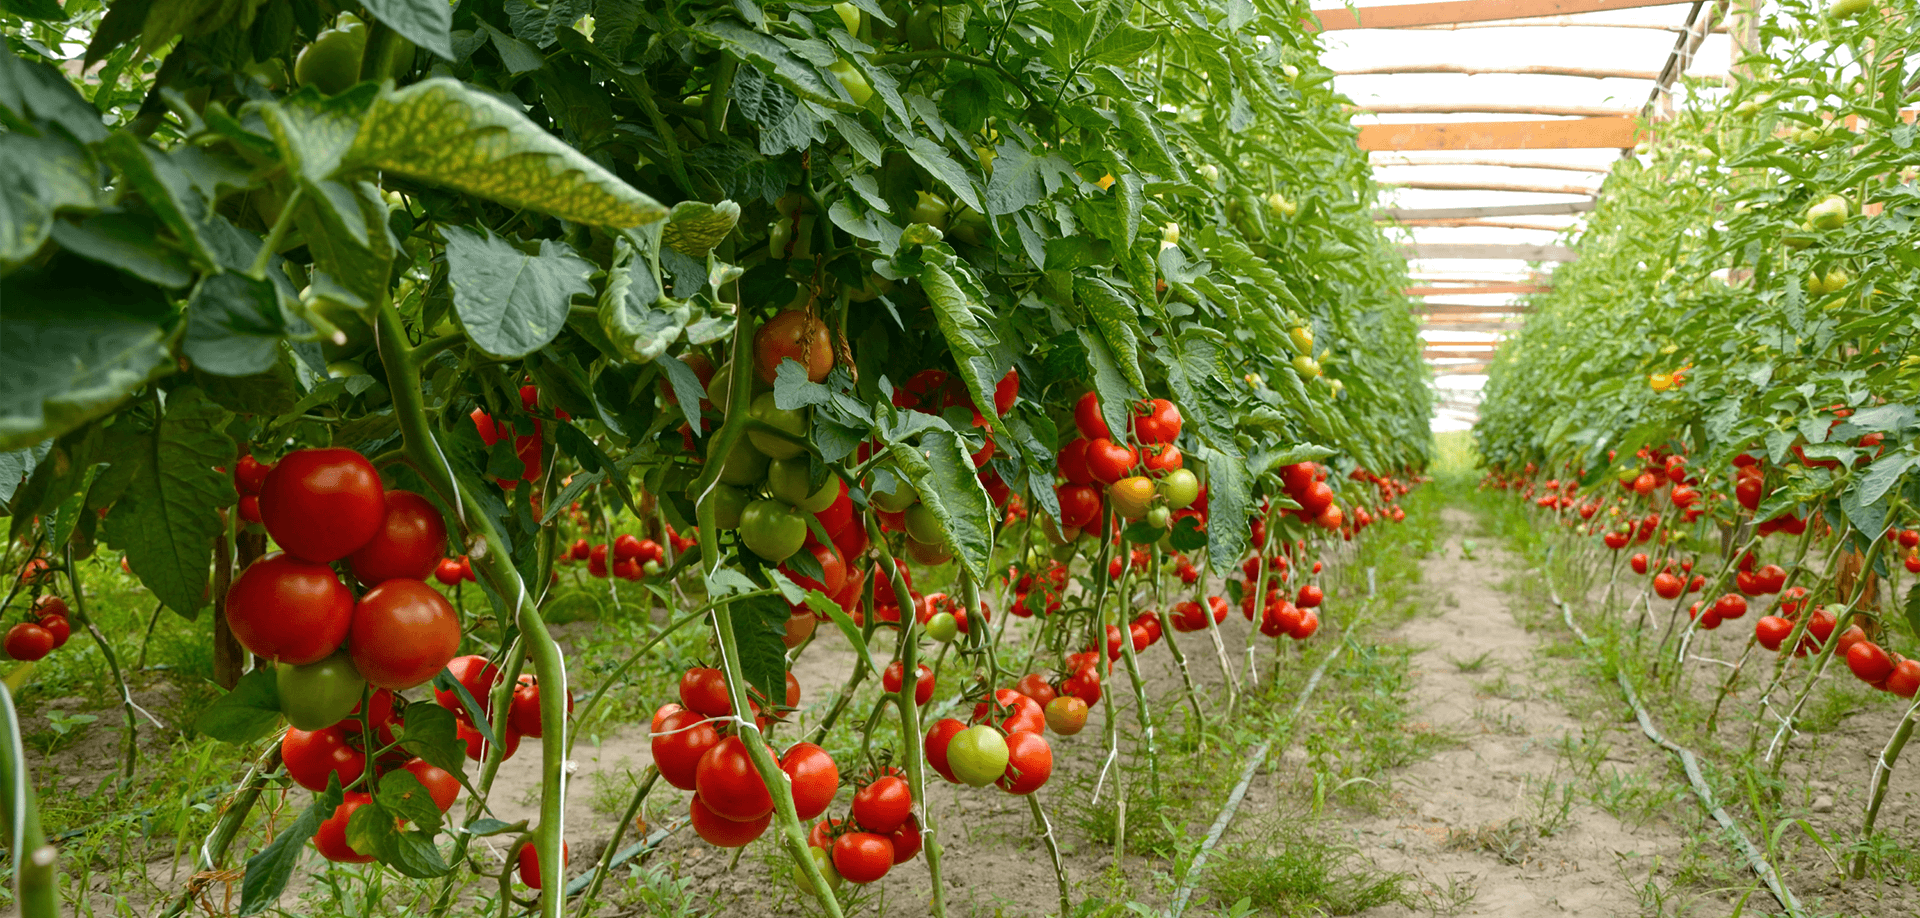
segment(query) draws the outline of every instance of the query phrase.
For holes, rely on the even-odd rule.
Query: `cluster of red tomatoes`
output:
[[[562,562],[586,562],[589,575],[603,579],[611,575],[628,581],[638,581],[644,577],[660,574],[667,562],[665,548],[653,539],[642,539],[630,534],[619,534],[612,543],[610,552],[607,544],[596,545],[583,538],[575,540],[561,558]],[[609,565],[609,554],[613,559]]]
[[[1333,490],[1327,482],[1325,469],[1312,461],[1281,467],[1280,473],[1283,488],[1287,496],[1300,506],[1293,512],[1300,520],[1316,524],[1327,530],[1339,531],[1345,522],[1345,512],[1336,504]],[[1257,539],[1255,544],[1263,544],[1264,539]]]
[[[1009,612],[1017,617],[1026,618],[1036,615],[1051,615],[1061,610],[1063,604],[1062,598],[1069,574],[1067,567],[1058,561],[1050,561],[1047,569],[1038,573],[1023,573],[1015,580]]]
[[[464,688],[482,717],[489,719],[494,729],[498,729],[503,761],[516,753],[522,736],[540,737],[544,734],[540,714],[541,693],[536,677],[531,674],[521,674],[516,681],[505,718],[492,718],[492,695],[503,679],[500,670],[481,655],[465,655],[449,661],[446,667],[449,675]],[[485,756],[488,734],[478,726],[472,713],[457,691],[436,687],[433,692],[434,702],[455,714],[458,736],[465,745],[467,758],[480,762]],[[570,691],[566,703],[568,714],[573,710],[573,699]]]
[[[264,463],[249,454],[240,456],[235,466],[233,478],[238,496],[237,510],[240,517],[245,523],[257,525],[263,523],[259,502],[259,493],[273,465]]]
[[[512,437],[516,456],[522,464],[523,472],[519,478],[500,478],[498,484],[511,493],[522,479],[532,484],[539,479],[542,469],[542,422],[536,417],[531,419],[531,433],[517,433],[513,424],[496,422],[484,409],[475,408],[470,416],[484,445],[491,448],[504,439]],[[540,397],[536,386],[523,385],[519,391],[523,411],[532,413]],[[569,416],[565,411],[556,409],[556,417],[566,421]]]
[[[1889,535],[1895,539],[1902,552],[1904,566],[1908,572],[1920,574],[1920,531],[1909,529],[1893,532]]]
[[[14,624],[7,632],[4,639],[4,651],[13,659],[30,662],[39,660],[66,643],[71,633],[66,602],[59,596],[46,593],[33,602],[30,613],[31,620]]]
[[[921,850],[924,840],[912,809],[914,801],[904,773],[896,767],[883,766],[871,772],[857,784],[848,819],[824,818],[810,830],[808,840],[811,852],[830,886],[837,886],[841,878],[860,885],[883,879],[892,867],[913,859]],[[811,891],[801,872],[796,869],[795,876],[805,891]]]
[[[1319,614],[1315,611],[1325,599],[1321,587],[1303,583],[1291,597],[1283,585],[1289,580],[1289,562],[1285,554],[1274,554],[1265,559],[1269,585],[1263,601],[1259,603],[1259,630],[1265,636],[1275,638],[1287,636],[1297,641],[1308,639],[1316,633],[1320,625]],[[1262,565],[1261,556],[1254,554],[1245,559],[1241,566],[1245,591],[1241,603],[1241,612],[1248,621],[1255,621],[1256,596]],[[1310,569],[1316,575],[1322,570],[1321,562],[1314,561]],[[1179,612],[1176,608],[1176,629],[1180,631]]]
[[[296,725],[288,729],[281,742],[281,756],[289,778],[298,785],[316,793],[327,791],[330,781],[351,789],[366,776],[370,757],[375,772],[364,786],[370,786],[388,773],[400,769],[413,775],[443,814],[456,802],[461,790],[458,777],[424,760],[393,748],[395,740],[394,728],[404,721],[394,694],[382,688],[369,695],[363,730],[357,693],[348,717],[318,728],[302,729],[300,723],[314,724],[306,707],[292,709],[289,715]],[[373,801],[366,790],[348,789],[333,813],[320,826],[312,839],[316,850],[329,861],[345,863],[371,863],[376,856],[353,848],[347,840],[347,826],[354,812]]]
[[[1058,533],[1065,541],[1075,539],[1083,529],[1098,526],[1108,508],[1127,521],[1145,520],[1160,530],[1172,525],[1178,514],[1205,518],[1204,494],[1196,476],[1184,467],[1184,457],[1175,443],[1184,427],[1179,409],[1166,399],[1147,399],[1133,406],[1130,436],[1116,440],[1106,420],[1096,393],[1087,392],[1077,401],[1073,417],[1079,434],[1057,451],[1057,464],[1064,481],[1054,488],[1059,507]]]
[[[934,723],[925,734],[924,750],[928,764],[948,782],[976,787],[992,784],[1011,795],[1027,795],[1041,788],[1051,776],[1053,762],[1051,747],[1042,734],[1049,724],[1049,712],[1055,711],[1072,733],[1084,726],[1086,702],[1083,696],[1069,695],[1063,700],[1042,680],[1029,676],[1028,689],[1051,697],[1045,705],[1032,695],[1013,689],[1000,689],[977,704],[968,723],[947,717]],[[1089,661],[1083,671],[1097,675],[1096,663]],[[1099,690],[1096,683],[1092,690],[1097,701]],[[1078,710],[1077,723],[1070,711]]]

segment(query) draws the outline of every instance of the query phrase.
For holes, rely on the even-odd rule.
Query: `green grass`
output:
[[[1412,905],[1411,879],[1404,874],[1382,872],[1372,868],[1352,848],[1329,842],[1330,830],[1295,815],[1270,820],[1256,829],[1254,837],[1223,849],[1210,869],[1206,886],[1214,901],[1223,903],[1248,902],[1256,915],[1349,915],[1389,904]]]

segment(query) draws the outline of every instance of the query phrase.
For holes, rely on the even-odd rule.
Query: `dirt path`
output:
[[[1614,723],[1582,723],[1548,695],[1556,682],[1575,692],[1591,691],[1567,660],[1544,657],[1542,636],[1530,633],[1513,615],[1511,596],[1498,586],[1515,568],[1515,559],[1480,534],[1476,518],[1464,509],[1446,509],[1446,546],[1422,563],[1430,609],[1392,635],[1413,647],[1415,721],[1459,744],[1390,774],[1391,802],[1380,815],[1349,820],[1353,843],[1381,869],[1415,875],[1434,888],[1455,891],[1464,914],[1514,916],[1554,915],[1615,916],[1642,913],[1649,869],[1685,844],[1682,830],[1664,819],[1634,826],[1593,804],[1595,787],[1660,782],[1653,764]],[[1689,825],[1694,816],[1683,799],[1665,815]],[[1383,918],[1417,913],[1397,904],[1365,913]]]

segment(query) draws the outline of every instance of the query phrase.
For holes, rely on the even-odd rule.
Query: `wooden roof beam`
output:
[[[1424,74],[1495,75],[1534,75],[1600,79],[1656,80],[1659,76],[1658,72],[1622,69],[1561,67],[1549,65],[1505,67],[1475,67],[1459,64],[1434,63],[1430,64],[1399,64],[1337,70],[1336,75],[1344,76]]]
[[[1371,151],[1403,150],[1588,149],[1629,149],[1640,141],[1639,119],[1628,116],[1614,116],[1548,121],[1453,122],[1366,125],[1361,127],[1358,138],[1359,149]]]
[[[1595,189],[1584,186],[1568,185],[1545,185],[1501,183],[1429,181],[1393,181],[1383,183],[1384,187],[1421,190],[1464,191],[1491,191],[1495,192],[1570,195],[1589,197],[1595,193]]]
[[[1491,28],[1515,28],[1570,27],[1651,30],[1672,33],[1685,33],[1684,26],[1656,23],[1605,22],[1582,19],[1571,16],[1463,23],[1440,24],[1405,27],[1409,30],[1449,31]],[[1727,34],[1727,28],[1723,25],[1711,29],[1711,34]]]
[[[1538,215],[1564,215],[1585,213],[1594,209],[1595,201],[1590,199],[1585,201],[1470,207],[1416,209],[1404,208],[1390,208],[1376,211],[1373,217],[1377,220],[1400,220],[1474,218]]]
[[[1413,159],[1404,157],[1397,159],[1374,159],[1371,163],[1375,168],[1392,167],[1452,166],[1497,167],[1521,169],[1566,171],[1605,175],[1610,172],[1610,165],[1595,165],[1537,160],[1508,160],[1462,156]]]
[[[1494,228],[1539,231],[1562,233],[1573,227],[1514,221],[1480,220],[1455,220],[1416,220],[1400,221],[1395,225],[1411,228]]]
[[[1410,312],[1416,315],[1422,315],[1430,317],[1452,317],[1490,315],[1523,315],[1533,311],[1532,307],[1522,304],[1507,304],[1492,306],[1486,306],[1455,304],[1438,304],[1430,302],[1412,304]]]
[[[1668,5],[1674,5],[1679,0],[1441,0],[1437,2],[1384,6],[1373,6],[1354,9],[1340,7],[1311,10],[1315,23],[1323,31],[1358,29],[1390,29],[1422,26],[1551,17]]]
[[[1408,296],[1459,295],[1515,294],[1530,294],[1544,292],[1551,289],[1550,286],[1521,283],[1506,283],[1463,286],[1413,286],[1404,288],[1403,293]]]
[[[1576,254],[1572,247],[1552,245],[1435,244],[1416,244],[1399,245],[1403,255],[1410,260],[1463,259],[1504,260],[1508,259],[1532,262],[1567,262],[1575,260]]]
[[[1346,110],[1355,115],[1408,114],[1499,114],[1580,117],[1633,117],[1637,110],[1606,106],[1541,105],[1492,102],[1453,102],[1447,103],[1365,104],[1348,106]]]

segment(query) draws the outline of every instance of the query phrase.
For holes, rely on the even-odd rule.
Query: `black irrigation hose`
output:
[[[1654,724],[1621,667],[1609,663],[1618,684],[1635,715],[1642,732],[1655,744],[1677,757],[1681,762],[1692,789],[1703,807],[1734,841],[1751,869],[1793,918],[1800,918],[1804,914],[1798,901],[1752,841],[1728,813],[1718,804],[1711,788],[1706,782],[1694,753],[1666,738]],[[1600,651],[1597,643],[1574,622],[1570,606],[1559,597],[1551,575],[1552,551],[1550,547],[1542,572],[1551,599],[1561,610],[1565,624],[1586,647]]]

